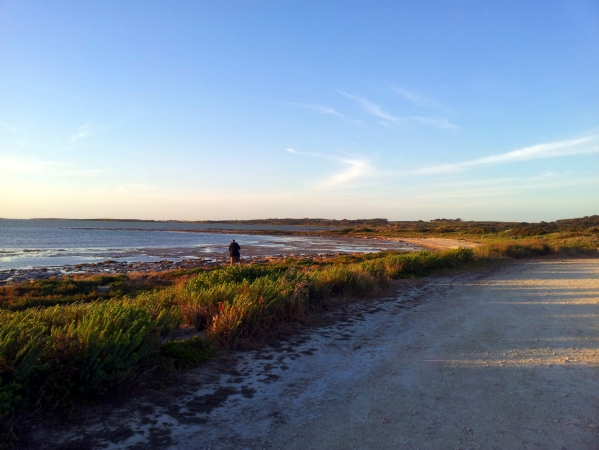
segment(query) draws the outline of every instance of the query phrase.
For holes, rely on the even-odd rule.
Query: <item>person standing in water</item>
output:
[[[229,246],[230,260],[230,264],[231,266],[235,264],[240,262],[240,252],[241,248],[239,244],[233,239],[230,245]]]

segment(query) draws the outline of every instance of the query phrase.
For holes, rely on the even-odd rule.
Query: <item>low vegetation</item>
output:
[[[102,275],[84,279],[55,279],[55,278],[40,280],[30,283],[24,283],[0,287],[0,309],[22,310],[38,306],[48,306],[78,302],[87,302],[124,294],[127,289],[124,282],[127,278],[123,275],[106,276]],[[110,288],[104,293],[98,292],[98,286],[106,286]]]
[[[23,310],[34,307],[45,307],[75,303],[82,303],[108,299],[153,289],[163,286],[169,286],[191,277],[200,272],[202,268],[195,268],[162,273],[160,272],[147,274],[113,275],[76,275],[72,277],[59,279],[52,278],[17,284],[0,286],[0,309]]]
[[[554,247],[571,247],[597,248],[599,244],[599,215],[594,215],[581,218],[559,220],[552,222],[529,223],[525,222],[462,221],[461,219],[435,219],[428,222],[418,221],[371,223],[366,226],[356,224],[349,227],[338,224],[339,228],[329,232],[330,234],[345,235],[400,237],[434,237],[461,238],[485,244],[521,240],[542,239]]]

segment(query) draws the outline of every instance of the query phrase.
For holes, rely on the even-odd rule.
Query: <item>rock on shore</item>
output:
[[[67,277],[73,275],[110,275],[135,273],[164,272],[189,269],[200,267],[210,267],[226,265],[230,262],[227,256],[216,256],[210,258],[192,259],[133,262],[109,260],[96,263],[88,263],[62,266],[25,269],[15,269],[0,271],[0,285],[8,285],[26,282],[32,282],[45,279]],[[242,258],[242,263],[248,264],[281,261],[289,257],[301,258],[330,257],[338,256],[344,253],[319,253],[317,254],[295,254],[285,255],[281,254],[264,256],[248,256]]]

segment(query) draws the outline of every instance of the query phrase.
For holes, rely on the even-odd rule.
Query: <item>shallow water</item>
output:
[[[241,245],[243,254],[266,255],[288,253],[367,252],[389,249],[406,249],[405,244],[389,241],[377,241],[361,239],[343,239],[295,236],[244,235],[242,231],[259,230],[313,230],[324,229],[316,227],[221,224],[200,224],[157,222],[74,221],[70,220],[18,220],[0,219],[0,270],[88,263],[112,259],[120,261],[150,261],[164,259],[178,259],[199,258],[225,254],[231,239],[236,239]],[[189,231],[216,229],[229,230],[227,234]],[[230,234],[231,230],[239,231],[239,234]]]

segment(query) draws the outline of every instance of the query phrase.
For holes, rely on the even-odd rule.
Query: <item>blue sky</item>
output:
[[[41,217],[179,219],[242,219],[276,217],[387,218],[394,220],[440,219],[545,221],[599,213],[599,3],[590,0],[470,1],[99,1],[0,1],[0,217],[17,218]]]

